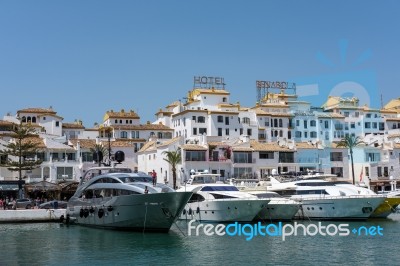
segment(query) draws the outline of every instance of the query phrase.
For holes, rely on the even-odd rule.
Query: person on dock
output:
[[[153,186],[156,186],[157,182],[157,174],[153,168],[152,174],[151,172]]]
[[[17,200],[13,199],[12,204],[12,209],[14,210],[18,209],[16,207],[16,201]]]

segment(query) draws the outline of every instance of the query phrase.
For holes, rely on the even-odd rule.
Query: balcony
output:
[[[212,162],[230,162],[230,159],[227,158],[223,156],[218,157],[220,158],[209,158],[209,161]]]

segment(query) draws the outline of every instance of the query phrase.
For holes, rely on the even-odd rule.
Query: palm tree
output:
[[[96,161],[100,164],[98,165],[101,166],[101,163],[104,157],[108,157],[108,149],[101,144],[95,144],[93,148],[90,149],[90,150],[95,157]]]
[[[337,145],[337,147],[345,147],[349,149],[350,153],[351,164],[352,172],[352,179],[354,185],[355,183],[354,164],[353,159],[353,148],[364,142],[357,136],[349,135],[342,139]]]
[[[178,149],[174,151],[165,151],[162,153],[166,155],[166,158],[163,159],[170,164],[172,168],[173,182],[173,188],[176,189],[176,176],[177,176],[176,172],[176,168],[177,164],[181,163],[181,153],[180,149]]]

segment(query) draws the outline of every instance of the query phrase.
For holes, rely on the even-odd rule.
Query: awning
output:
[[[59,185],[61,189],[61,191],[65,193],[68,192],[75,192],[77,190],[79,183],[80,182],[70,181],[66,181],[68,182],[59,183]]]
[[[27,192],[38,191],[57,191],[61,190],[61,187],[57,184],[45,181],[39,181],[41,182],[30,183],[25,185],[25,189]]]

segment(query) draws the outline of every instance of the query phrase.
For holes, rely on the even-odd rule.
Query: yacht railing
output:
[[[318,195],[307,197],[303,197],[308,195],[292,195],[291,197],[287,197],[289,198],[298,201],[310,200],[329,199],[347,199],[352,198],[356,199],[356,198],[360,199],[371,198],[386,198],[386,196],[380,195],[353,195],[339,196],[335,196],[323,194],[319,195],[318,197]]]

